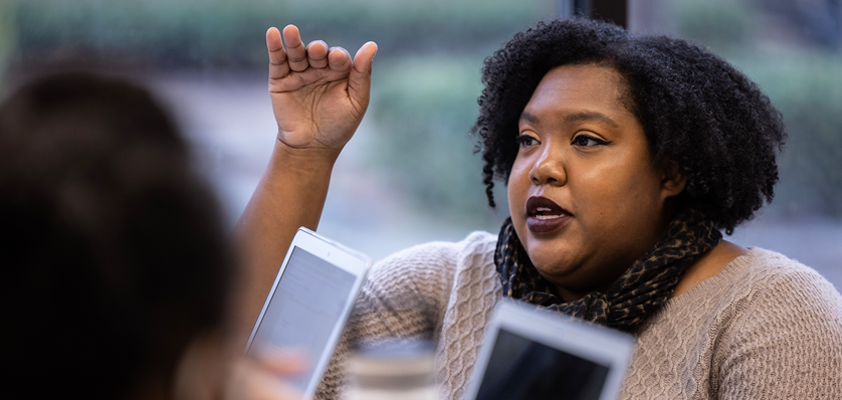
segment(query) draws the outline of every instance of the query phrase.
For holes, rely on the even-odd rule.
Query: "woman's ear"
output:
[[[682,192],[686,186],[686,177],[681,173],[679,165],[675,161],[670,158],[664,158],[660,163],[662,172],[661,181],[662,197],[665,199],[671,197],[676,196]]]

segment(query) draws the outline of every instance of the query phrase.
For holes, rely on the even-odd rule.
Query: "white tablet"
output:
[[[509,300],[503,300],[498,304],[488,327],[475,365],[466,399],[475,400],[541,400],[547,399],[586,400],[615,400],[636,343],[631,335],[579,321],[575,321],[566,316],[546,311],[538,311],[535,306]]]
[[[309,356],[309,370],[291,382],[301,390],[306,398],[311,398],[315,392],[334,351],[371,264],[367,257],[318,235],[314,232],[302,227],[296,233],[254,327],[246,347],[246,354],[258,353],[265,345],[302,350]]]

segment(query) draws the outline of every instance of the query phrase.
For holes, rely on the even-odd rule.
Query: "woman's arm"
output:
[[[344,48],[328,48],[323,41],[314,41],[305,47],[295,26],[289,25],[282,31],[286,49],[281,42],[281,33],[275,28],[268,29],[266,38],[270,61],[269,74],[269,91],[278,130],[270,161],[254,193],[235,228],[235,237],[242,256],[243,274],[241,281],[242,297],[238,325],[242,327],[242,343],[255,320],[297,228],[303,226],[316,230],[327,194],[332,169],[339,154],[359,125],[368,106],[372,63],[377,47],[372,41],[364,44],[353,59]]]

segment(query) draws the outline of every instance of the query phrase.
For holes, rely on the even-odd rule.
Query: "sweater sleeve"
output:
[[[380,338],[414,338],[437,339],[439,326],[448,296],[448,289],[453,278],[454,263],[460,244],[438,242],[413,247],[386,258],[373,267],[355,305],[351,316],[316,395],[318,399],[338,399],[343,384],[345,364],[355,344]]]
[[[796,268],[788,268],[783,272],[774,274],[762,283],[761,288],[753,292],[738,306],[739,316],[721,338],[715,358],[719,358],[718,370],[712,371],[712,375],[718,375],[719,385],[710,389],[719,391],[710,397],[725,399],[842,399],[842,298],[830,283],[815,272],[798,264]]]

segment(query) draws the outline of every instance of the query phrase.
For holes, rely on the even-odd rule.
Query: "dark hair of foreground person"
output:
[[[676,162],[687,181],[686,191],[679,196],[679,207],[688,206],[703,212],[720,228],[731,234],[737,225],[752,218],[764,201],[771,202],[778,173],[775,158],[786,137],[782,116],[752,81],[721,58],[683,40],[659,36],[637,38],[617,26],[585,20],[573,20],[563,24],[540,23],[516,36],[486,60],[482,78],[485,88],[479,100],[480,114],[473,130],[480,138],[484,163],[483,174],[490,205],[494,206],[492,191],[495,176],[507,180],[518,151],[516,136],[520,115],[542,78],[553,68],[564,65],[595,64],[615,69],[623,76],[629,88],[622,101],[639,121],[645,132],[653,162],[666,158]]]
[[[40,79],[22,87],[0,106],[0,264],[4,270],[2,356],[7,369],[4,394],[38,399],[57,394],[96,398],[149,397],[150,392],[169,397],[179,359],[193,340],[218,328],[222,322],[232,261],[216,205],[207,187],[197,177],[188,161],[188,150],[170,117],[159,107],[147,91],[131,84],[78,73],[68,73]]]

